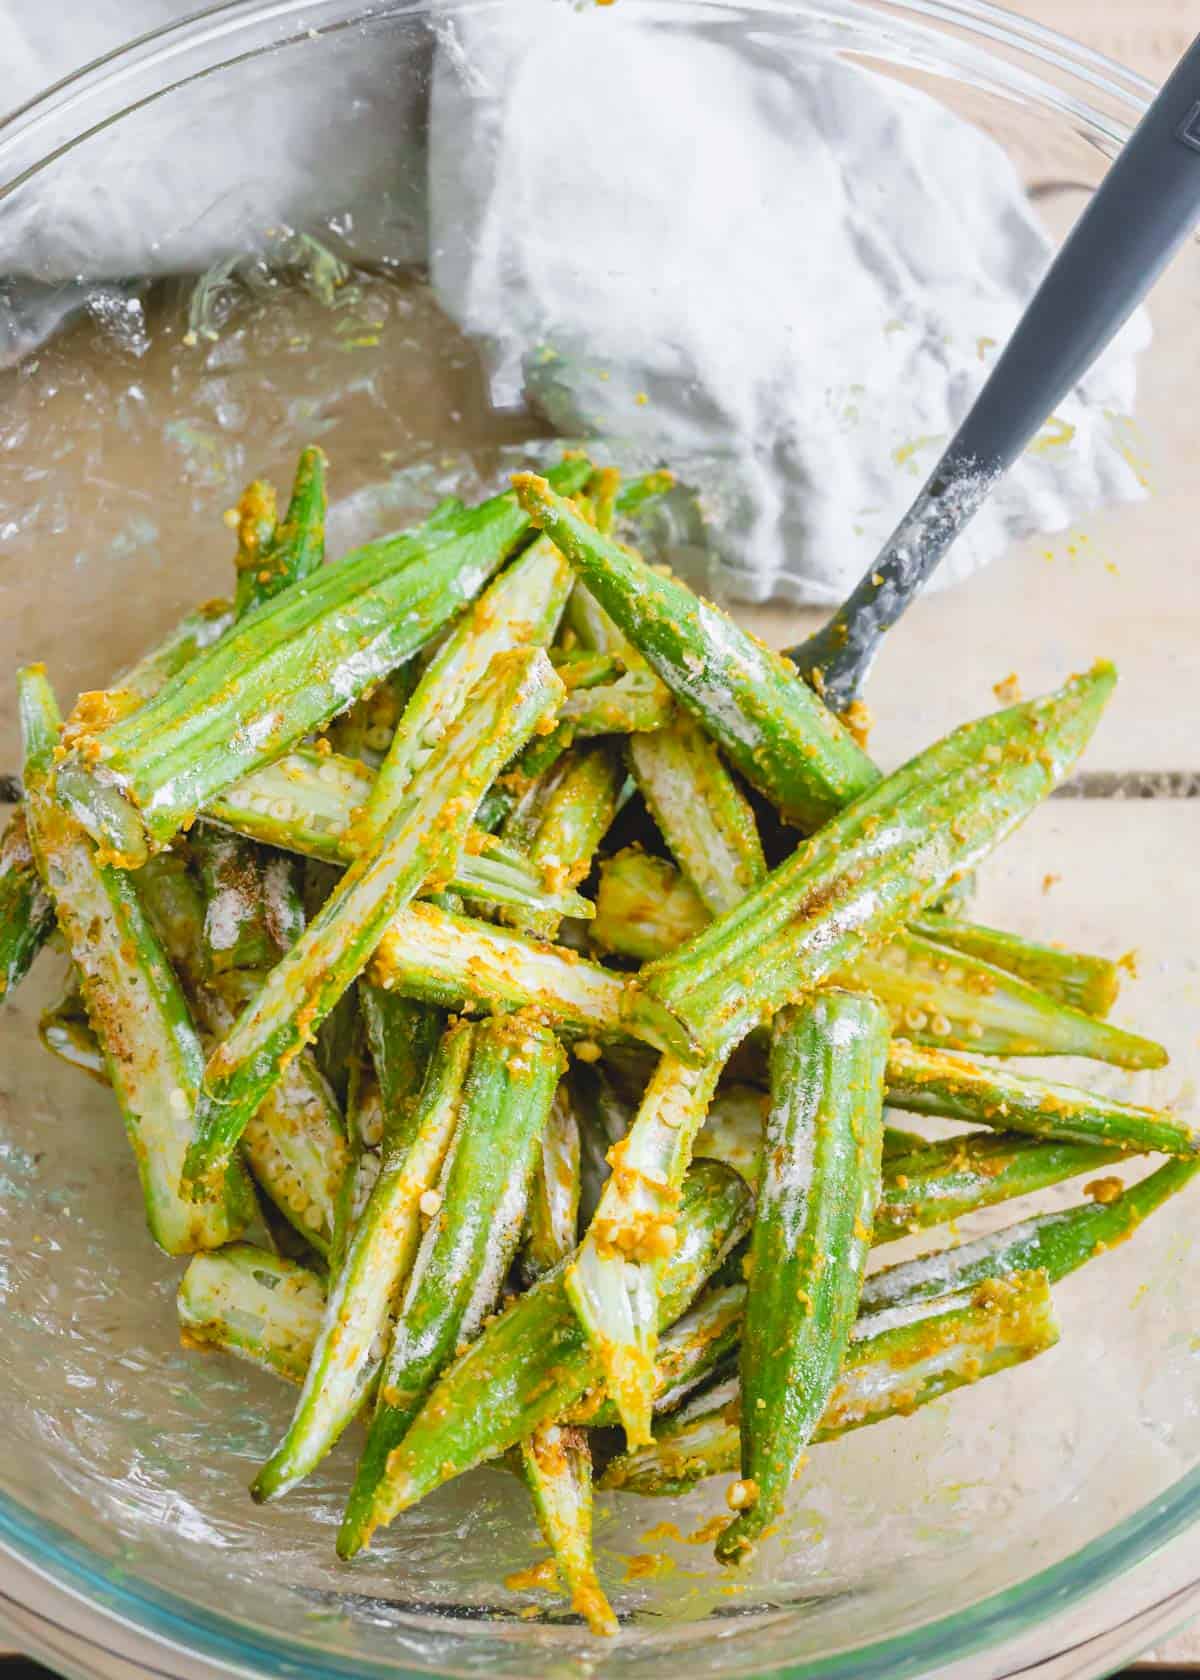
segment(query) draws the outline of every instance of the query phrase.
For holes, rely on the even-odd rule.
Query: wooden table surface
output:
[[[1136,70],[1152,80],[1159,81],[1200,28],[1200,0],[1009,0],[1010,8],[1088,44]],[[1169,1666],[1195,1664],[1200,1670],[1200,1628],[1184,1633],[1148,1656],[1146,1661]],[[0,1670],[4,1670],[4,1658],[0,1654]],[[1197,1561],[1200,1566],[1200,1542]]]

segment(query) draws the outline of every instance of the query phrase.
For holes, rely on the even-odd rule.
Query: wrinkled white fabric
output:
[[[443,15],[429,120],[428,204],[433,282],[448,313],[487,342],[494,401],[505,407],[532,397],[564,434],[599,434],[676,465],[698,487],[720,576],[706,581],[743,599],[834,603],[856,581],[961,419],[1047,261],[1051,247],[1002,148],[922,93],[835,56],[789,59],[750,35],[683,33],[636,4],[576,8],[556,0],[506,0],[503,6]],[[36,191],[0,213],[0,275],[27,277],[0,290],[0,339],[16,354],[79,303],[78,280],[194,270],[259,241],[273,218],[302,226],[318,213],[345,209],[342,237],[362,257],[424,255],[424,90],[373,42],[347,33],[323,84],[249,67],[241,120],[220,146],[204,106],[219,90],[203,81],[97,140],[90,171],[51,170]],[[1139,314],[958,541],[940,581],[969,574],[1023,534],[1058,531],[1095,508],[1142,494],[1113,424],[1134,409],[1136,358],[1150,331]],[[17,103],[88,56],[190,9],[190,0],[93,0],[68,31],[23,0],[7,0],[5,101]],[[187,141],[206,135],[202,160]]]
[[[441,52],[432,108],[431,201],[434,281],[450,313],[490,343],[495,400],[517,404],[528,387],[564,432],[598,432],[644,444],[700,479],[727,587],[741,599],[838,602],[886,538],[965,413],[1052,252],[1005,151],[923,93],[830,55],[785,63],[770,46],[693,36],[640,20],[638,7],[569,11],[537,0],[515,1],[454,23],[454,51]],[[972,572],[1019,536],[1062,529],[1093,508],[1143,494],[1111,420],[1133,411],[1137,352],[1150,340],[1148,320],[1138,315],[956,544],[940,582]]]

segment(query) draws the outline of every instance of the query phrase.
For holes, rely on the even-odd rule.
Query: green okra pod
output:
[[[546,647],[554,636],[571,584],[570,568],[549,539],[539,538],[495,579],[449,633],[421,677],[398,724],[394,740],[375,781],[365,808],[367,822],[384,822],[409,783],[416,768],[423,763],[497,653],[517,647]]]
[[[41,1014],[39,1021],[39,1037],[47,1049],[62,1061],[106,1085],[110,1083],[103,1051],[88,1018],[85,1004],[76,977],[72,974],[58,1000]]]
[[[1190,1156],[1200,1151],[1200,1130],[1169,1110],[1155,1110],[1077,1088],[1016,1073],[995,1065],[893,1041],[887,1067],[888,1104],[906,1111],[1065,1141],[1142,1152]]]
[[[608,744],[599,744],[569,753],[556,772],[553,784],[541,806],[528,846],[528,856],[545,887],[552,892],[575,889],[589,873],[596,850],[613,820],[623,775],[619,757]],[[516,912],[506,918],[547,939],[555,938],[561,918],[552,914],[524,914]]]
[[[1042,944],[1012,933],[965,922],[946,914],[930,911],[913,923],[914,933],[1019,976],[1044,994],[1089,1015],[1106,1018],[1117,998],[1120,985],[1120,966],[1109,959]]]
[[[385,1361],[378,1401],[338,1539],[339,1556],[353,1556],[380,1519],[380,1500],[386,1497],[387,1462],[460,1342],[470,1341],[494,1306],[521,1236],[537,1142],[545,1125],[562,1066],[562,1053],[552,1033],[516,1018],[498,1018],[471,1028],[470,1055],[452,1144],[435,1195],[437,1203],[409,1279]]]
[[[717,1540],[716,1555],[722,1562],[738,1562],[778,1514],[803,1453],[827,1406],[849,1341],[871,1239],[871,1222],[879,1201],[883,1123],[883,1076],[890,1034],[886,1011],[871,998],[830,990],[775,1020],[771,1050],[771,1092],[748,1263],[748,1291],[741,1352],[741,1385],[747,1400],[742,1419],[742,1506]]]
[[[851,989],[868,991],[888,1008],[896,1035],[922,1045],[1000,1056],[1076,1055],[1135,1069],[1160,1067],[1167,1057],[1160,1045],[1044,994],[1022,977],[964,951],[945,947],[903,929],[882,949],[861,951],[837,976],[837,983]]]
[[[234,1243],[214,1252],[193,1256],[181,1281],[177,1296],[177,1310],[185,1347],[229,1352],[268,1372],[295,1383],[303,1382],[324,1306],[325,1290],[320,1278],[304,1266],[246,1243]]]
[[[313,573],[246,617],[139,710],[97,733],[82,732],[59,772],[58,791],[87,830],[126,865],[137,866],[219,793],[324,724],[418,649],[476,593],[526,534],[530,524],[509,494],[495,498],[447,525],[384,539]],[[563,488],[574,488],[587,470],[587,463],[572,459],[555,472]]]
[[[564,1286],[603,1368],[606,1386],[618,1409],[631,1445],[649,1438],[663,1260],[672,1253],[676,1241],[675,1218],[682,1180],[690,1161],[692,1141],[703,1120],[721,1071],[719,1062],[695,1069],[670,1056],[662,1057],[627,1136],[609,1152],[612,1172],[580,1247],[564,1273]]]
[[[1085,1174],[1102,1172],[1107,1166],[1129,1158],[1128,1151],[1118,1147],[1103,1148],[1091,1143],[1062,1142],[1013,1133],[971,1134],[923,1145],[912,1156],[894,1155],[885,1161],[881,1197],[873,1219],[873,1243],[879,1245]]]
[[[260,1190],[283,1218],[322,1256],[327,1255],[332,1238],[336,1201],[346,1162],[344,1130],[336,1099],[307,1050],[289,1066],[248,1123],[242,1138],[242,1153]],[[203,1038],[209,1043],[227,1034],[238,1015],[262,985],[262,972],[240,969],[209,975],[203,949],[204,901],[182,855],[174,850],[158,854],[136,875],[136,889],[183,986]]]
[[[580,1229],[590,1226],[611,1171],[608,1152],[627,1135],[633,1118],[632,1109],[622,1100],[602,1063],[576,1061],[569,1075],[570,1099],[578,1121],[580,1140]]]
[[[454,1009],[465,1008],[478,1012],[530,1011],[565,1035],[592,1040],[626,1032],[621,1010],[626,978],[579,956],[575,951],[441,909],[428,901],[417,901],[393,919],[382,938],[370,970],[370,977],[384,989]]]
[[[559,1267],[510,1304],[438,1379],[399,1446],[392,1453],[375,1503],[373,1526],[384,1524],[449,1479],[507,1451],[543,1423],[561,1417],[602,1377],[601,1368],[566,1295]],[[677,1319],[748,1226],[750,1194],[738,1178],[714,1162],[701,1162],[685,1178],[676,1227],[678,1241],[664,1268],[658,1300],[663,1327]],[[369,1542],[370,1528],[362,1533],[363,1544]]]
[[[425,883],[450,874],[477,804],[500,765],[553,707],[562,690],[543,651],[522,649],[499,655],[400,802],[396,814],[342,878],[305,933],[268,976],[263,988],[210,1059],[195,1112],[195,1129],[186,1164],[186,1177],[194,1193],[203,1196],[240,1136],[246,1122],[285,1067],[367,963],[391,921]]]
[[[631,768],[648,809],[684,875],[710,915],[722,915],[763,882],[767,869],[752,808],[723,762],[715,744],[691,718],[682,717],[668,727],[651,734],[631,736],[627,747]]]
[[[284,1438],[255,1480],[252,1492],[260,1502],[281,1496],[315,1468],[359,1410],[365,1394],[381,1367],[389,1315],[410,1273],[419,1242],[421,1202],[434,1187],[458,1122],[461,1100],[471,1054],[472,1027],[460,1025],[448,1031],[434,1057],[415,1109],[403,1131],[386,1151],[366,1206],[353,1225],[343,1262],[329,1286],[325,1308],[294,1417]]]
[[[1200,1159],[1172,1159],[1132,1186],[1122,1188],[1118,1179],[1102,1181],[1100,1199],[1067,1209],[1038,1215],[974,1241],[894,1265],[867,1278],[861,1296],[862,1313],[874,1313],[973,1288],[1015,1270],[1044,1270],[1054,1284],[1089,1260],[1129,1238],[1144,1220],[1187,1185],[1200,1169]]]
[[[574,691],[569,694],[560,711],[561,726],[574,739],[617,734],[637,735],[657,732],[670,724],[675,715],[675,705],[669,693],[650,671],[631,670],[611,683]]]
[[[548,1272],[575,1248],[578,1238],[578,1223],[581,1187],[581,1153],[580,1130],[566,1085],[560,1083],[539,1142],[527,1211],[527,1231],[522,1266],[529,1283]]]
[[[368,803],[375,784],[370,768],[349,758],[301,747],[226,790],[208,809],[207,816],[236,832],[263,843],[331,864],[350,864],[355,856],[351,833],[354,813]],[[584,917],[591,915],[591,903],[574,893],[549,893],[525,855],[476,829],[458,860],[452,887],[464,896],[537,912]]]
[[[53,903],[41,884],[35,866],[24,807],[19,805],[11,816],[0,840],[0,1001],[21,982],[55,925]]]
[[[1116,680],[1112,667],[1101,665],[1048,698],[1021,705],[961,727],[867,792],[803,844],[749,896],[670,956],[645,967],[627,998],[628,1017],[681,1057],[696,1062],[728,1053],[759,1021],[849,965],[919,911],[957,871],[971,867],[1011,831],[1066,773],[1086,744]]]
[[[182,991],[164,949],[128,875],[99,861],[95,846],[59,808],[54,798],[53,753],[58,740],[59,714],[42,667],[26,667],[17,677],[25,752],[26,811],[36,861],[79,975],[89,1018],[103,1049],[108,1073],[137,1163],[149,1229],[156,1242],[170,1255],[217,1247],[240,1234],[253,1212],[252,1195],[239,1163],[233,1163],[214,1179],[212,1200],[201,1209],[182,1198],[179,1185],[189,1126],[203,1068],[203,1052]]]
[[[565,1425],[549,1424],[537,1428],[520,1446],[522,1469],[544,1537],[552,1549],[557,1569],[574,1610],[584,1618],[592,1634],[612,1637],[618,1630],[618,1621],[596,1575],[592,1544],[592,1459],[586,1432]]]
[[[445,1029],[444,1014],[437,1008],[384,990],[364,980],[358,986],[359,1003],[368,1045],[379,1087],[384,1117],[383,1147],[386,1153],[394,1139],[406,1137],[410,1118]]]
[[[870,1318],[862,1319],[812,1439],[816,1445],[836,1439],[851,1429],[903,1415],[961,1387],[1025,1362],[1055,1345],[1060,1335],[1045,1274],[1034,1272],[1012,1276],[992,1286],[977,1302],[934,1311],[921,1319],[872,1333]],[[697,1395],[659,1423],[653,1443],[611,1461],[599,1483],[604,1488],[657,1497],[682,1494],[706,1477],[738,1471],[741,1453],[742,1399],[737,1378]]]
[[[325,456],[319,448],[310,445],[301,452],[288,509],[282,524],[278,522],[274,488],[257,480],[247,488],[238,504],[238,542],[235,564],[237,575],[235,608],[239,616],[271,599],[295,582],[301,581],[322,565],[325,557]]]
[[[793,666],[737,626],[727,615],[596,530],[542,478],[523,472],[512,479],[522,506],[570,560],[583,582],[686,710],[699,720],[746,778],[779,804],[785,815],[807,829],[819,825],[878,781],[878,771],[846,730],[799,678]]]

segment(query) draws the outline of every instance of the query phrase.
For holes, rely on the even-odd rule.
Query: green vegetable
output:
[[[742,1504],[717,1541],[716,1556],[722,1562],[738,1562],[777,1516],[805,1448],[824,1413],[840,1369],[855,1319],[880,1186],[884,1068],[890,1035],[885,1011],[873,999],[829,990],[775,1021],[771,1053],[771,1093],[748,1265],[749,1286],[741,1352],[741,1384],[747,1402],[742,1416]]]
[[[553,773],[553,782],[539,808],[528,846],[529,859],[544,885],[552,893],[574,888],[588,876],[596,850],[614,818],[623,772],[617,755],[604,743],[569,753]],[[560,919],[557,915],[509,913],[508,919],[547,939],[557,934]]]
[[[286,755],[232,787],[209,807],[207,815],[237,832],[264,843],[326,862],[348,864],[355,860],[351,831],[353,814],[369,802],[375,783],[370,769],[352,759],[302,748]],[[464,896],[538,912],[590,917],[591,904],[574,893],[548,893],[536,870],[521,853],[476,829],[458,860],[452,885]]]
[[[442,1037],[445,1023],[441,1010],[383,990],[366,981],[360,981],[358,989],[359,1003],[369,1048],[380,1091],[384,1120],[383,1146],[386,1152],[395,1138],[406,1136],[413,1110]]]
[[[26,667],[17,677],[25,755],[26,814],[37,865],[79,975],[89,1018],[104,1051],[106,1065],[137,1163],[151,1236],[170,1255],[219,1246],[240,1234],[253,1212],[252,1194],[239,1164],[233,1163],[213,1179],[213,1198],[201,1209],[182,1198],[179,1185],[189,1126],[204,1063],[201,1045],[177,979],[129,876],[99,861],[93,843],[76,829],[53,800],[53,753],[58,740],[59,714],[42,667]]]
[[[912,1112],[1077,1143],[1186,1156],[1200,1152],[1200,1130],[1170,1111],[1150,1109],[1076,1088],[1010,1072],[1004,1068],[894,1041],[888,1058],[887,1099],[892,1106]]]
[[[484,1012],[529,1011],[565,1035],[593,1039],[628,1031],[621,1013],[625,977],[583,959],[571,950],[449,912],[427,901],[417,901],[393,919],[381,941],[369,973],[382,988],[452,1008]]]
[[[57,1002],[42,1012],[39,1021],[39,1035],[45,1047],[61,1060],[106,1085],[109,1080],[104,1054],[89,1021],[77,979],[72,975]]]
[[[609,1152],[613,1170],[580,1248],[564,1273],[564,1288],[601,1364],[609,1394],[615,1402],[631,1445],[649,1439],[663,1259],[673,1253],[679,1188],[690,1159],[693,1139],[703,1119],[721,1071],[719,1062],[697,1069],[664,1055],[650,1083],[628,1135]]]
[[[1116,1180],[1112,1184],[1113,1198],[1040,1215],[968,1243],[899,1264],[872,1275],[863,1286],[861,1312],[876,1312],[975,1287],[1015,1270],[1044,1270],[1054,1284],[1090,1259],[1130,1237],[1141,1222],[1189,1183],[1200,1168],[1200,1159],[1171,1160],[1132,1186],[1118,1192]]]
[[[348,870],[301,939],[270,973],[255,1003],[245,1011],[206,1067],[185,1172],[194,1194],[204,1196],[249,1118],[288,1062],[366,964],[391,920],[423,885],[450,872],[479,800],[500,765],[552,707],[562,687],[541,651],[518,650],[499,655],[406,793],[388,827]]]
[[[1041,992],[1086,1014],[1105,1018],[1119,995],[1120,967],[1108,959],[1043,945],[1014,934],[956,920],[947,915],[930,912],[913,923],[913,931],[927,938],[1019,976]]]
[[[461,1025],[449,1030],[433,1060],[418,1101],[400,1135],[393,1138],[365,1208],[354,1224],[344,1261],[332,1282],[297,1408],[286,1435],[254,1481],[253,1494],[258,1501],[280,1497],[316,1467],[357,1412],[380,1367],[389,1313],[411,1270],[420,1237],[420,1205],[435,1183],[456,1128],[472,1045],[472,1027]]]
[[[38,879],[23,806],[17,806],[0,839],[0,1000],[10,993],[25,975],[54,926],[54,907]]]
[[[866,793],[800,847],[755,892],[670,956],[647,966],[627,996],[627,1017],[681,1057],[696,1062],[726,1053],[761,1020],[856,960],[873,942],[894,933],[958,871],[972,866],[1010,832],[1065,774],[1086,743],[1116,680],[1111,667],[1100,666],[1047,699],[1021,705],[960,728]]]
[[[325,557],[325,458],[321,449],[311,446],[301,452],[290,503],[283,524],[277,524],[275,489],[257,480],[249,486],[238,503],[238,543],[235,561],[237,576],[235,607],[238,616],[270,600],[294,583],[302,580],[322,565]]]
[[[567,1088],[560,1084],[539,1142],[529,1200],[523,1268],[527,1283],[547,1273],[575,1248],[578,1237],[578,1222],[581,1188],[580,1165],[581,1148],[579,1127]]]
[[[303,1380],[324,1307],[324,1288],[319,1278],[308,1268],[243,1242],[213,1252],[194,1256],[178,1287],[177,1307],[184,1346],[204,1351],[214,1349],[229,1352],[275,1375],[296,1383]]]
[[[587,1436],[582,1430],[550,1423],[535,1430],[520,1446],[523,1470],[542,1532],[553,1552],[557,1568],[574,1610],[582,1615],[593,1635],[614,1636],[619,1630],[617,1619],[596,1575],[592,1544],[592,1462]]]
[[[1045,1275],[1034,1272],[1012,1276],[991,1286],[975,1303],[933,1310],[929,1316],[872,1334],[870,1318],[861,1320],[812,1441],[820,1445],[855,1428],[903,1415],[961,1387],[1024,1362],[1055,1346],[1060,1336]],[[708,1476],[737,1471],[740,1462],[742,1409],[739,1383],[735,1379],[696,1396],[659,1424],[652,1444],[612,1460],[600,1481],[601,1487],[656,1497],[681,1494]]]
[[[837,983],[852,989],[866,989],[889,1009],[895,1033],[922,1044],[992,1055],[1077,1055],[1138,1069],[1161,1067],[1167,1059],[1162,1046],[1053,999],[1022,978],[964,952],[952,950],[904,930],[879,952],[862,951],[837,975]]]
[[[696,717],[746,779],[776,801],[789,819],[811,830],[877,782],[879,773],[851,736],[798,677],[791,664],[739,628],[728,616],[590,526],[543,478],[521,472],[512,480],[522,507],[564,553],[590,591],[684,707]]]
[[[752,809],[723,762],[715,745],[693,719],[683,718],[652,735],[631,736],[628,747],[630,766],[647,806],[685,876],[710,914],[719,915],[732,908],[764,880],[767,870]]]
[[[546,1122],[563,1058],[553,1034],[520,1021],[499,1018],[474,1027],[471,1054],[451,1149],[436,1194],[437,1206],[413,1268],[386,1358],[378,1402],[338,1540],[339,1556],[353,1556],[380,1519],[390,1453],[399,1444],[457,1345],[474,1337],[495,1303],[517,1247],[524,1219],[537,1142]]]
[[[418,649],[475,594],[525,535],[529,523],[509,495],[496,497],[449,525],[383,539],[313,574],[252,613],[130,717],[82,738],[59,770],[58,791],[87,830],[130,867],[138,865],[220,792],[321,726]],[[588,471],[586,462],[571,460],[555,473],[562,487],[574,488]]]
[[[437,1380],[404,1438],[388,1459],[386,1477],[376,1496],[372,1527],[384,1524],[449,1479],[503,1453],[530,1435],[539,1424],[562,1417],[603,1374],[564,1290],[562,1269],[556,1269],[509,1305]],[[659,1298],[662,1327],[676,1320],[747,1228],[750,1197],[741,1181],[714,1162],[696,1165],[685,1180],[676,1227],[678,1243],[663,1269]],[[369,1543],[370,1527],[360,1537]]]
[[[493,581],[474,606],[459,619],[422,675],[398,725],[396,735],[366,803],[366,822],[385,822],[418,768],[456,717],[472,687],[482,678],[495,654],[517,647],[546,647],[553,638],[571,585],[570,568],[551,542],[541,537]]]

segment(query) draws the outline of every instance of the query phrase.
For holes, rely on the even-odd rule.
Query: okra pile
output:
[[[672,484],[665,470],[629,481],[573,452],[473,508],[447,499],[422,524],[328,561],[324,456],[306,449],[286,510],[260,481],[238,503],[232,600],[201,605],[108,690],[82,694],[64,721],[40,665],[18,673],[25,791],[0,848],[0,994],[12,992],[56,929],[69,961],[62,997],[40,1021],[46,1050],[110,1086],[134,1154],[150,1235],[167,1256],[190,1256],[177,1299],[185,1344],[235,1354],[299,1386],[292,1422],[252,1485],[259,1502],[290,1494],[348,1432],[358,1461],[336,1547],[344,1560],[442,1482],[490,1462],[524,1479],[563,1591],[597,1635],[619,1627],[592,1556],[592,1486],[662,1497],[725,1476],[728,1516],[715,1552],[735,1567],[777,1520],[810,1448],[1033,1358],[1057,1341],[1052,1285],[1126,1237],[1200,1169],[1200,1136],[1179,1116],[1013,1071],[1009,1059],[1072,1054],[1134,1070],[1162,1066],[1163,1048],[1110,1022],[1118,965],[967,920],[971,872],[1072,771],[1114,688],[1108,664],[960,728],[887,776],[799,670],[632,547],[633,516]],[[1078,1203],[881,1269],[875,1248],[1070,1179],[1086,1181]],[[892,1123],[898,1112],[947,1120],[937,1141]],[[1128,1182],[1113,1170],[1144,1154],[1163,1158]]]

